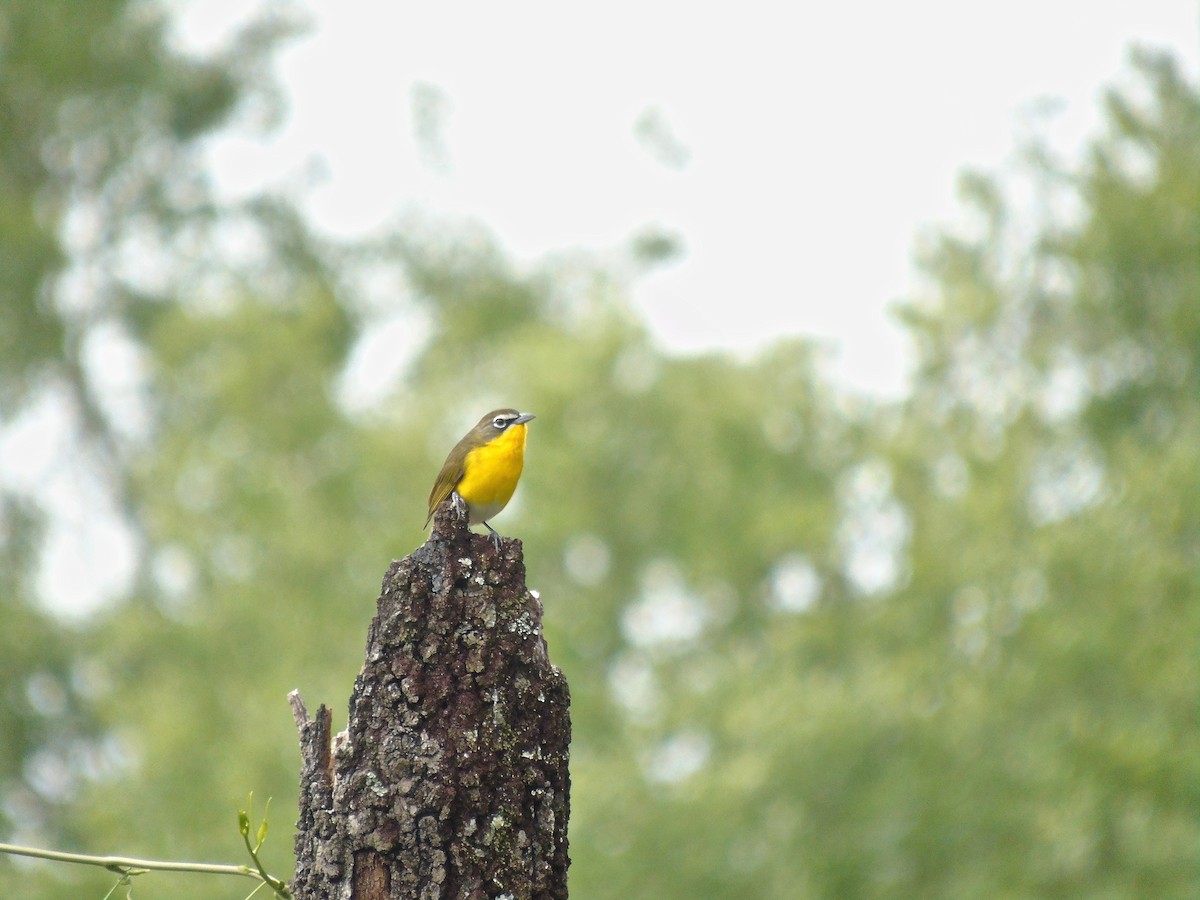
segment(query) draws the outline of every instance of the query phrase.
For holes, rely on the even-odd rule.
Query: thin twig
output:
[[[230,875],[247,877],[270,884],[274,880],[249,866],[150,860],[118,856],[96,856],[0,843],[0,853],[45,859],[60,862],[97,866],[121,874],[139,874],[146,871],[167,871]]]

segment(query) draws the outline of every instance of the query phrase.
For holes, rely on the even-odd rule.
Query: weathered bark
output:
[[[323,706],[311,720],[298,696],[293,697],[303,756],[294,894],[301,900],[442,900],[488,898],[547,900],[567,897],[568,752],[570,733],[568,684],[549,661],[542,633],[540,600],[526,589],[521,543],[505,538],[498,553],[487,536],[471,534],[446,505],[436,513],[433,535],[425,545],[389,568],[368,635],[365,662],[352,691],[348,729],[330,742],[329,712]]]

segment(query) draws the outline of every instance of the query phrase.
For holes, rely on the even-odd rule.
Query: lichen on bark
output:
[[[521,541],[505,538],[498,551],[487,536],[471,534],[446,503],[436,512],[431,540],[388,569],[369,630],[364,664],[352,691],[347,731],[330,740],[329,712],[323,706],[311,720],[297,697],[303,767],[293,889],[297,898],[368,900],[496,898],[547,900],[566,897],[570,727],[568,686],[561,672],[550,663],[542,632],[542,602],[526,588]]]

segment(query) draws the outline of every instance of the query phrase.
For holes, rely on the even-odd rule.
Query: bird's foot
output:
[[[486,522],[483,523],[490,533],[491,540],[498,554],[501,548],[501,536]]]

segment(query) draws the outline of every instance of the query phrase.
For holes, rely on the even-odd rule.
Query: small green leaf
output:
[[[258,829],[256,837],[257,847],[261,847],[267,834],[268,828],[268,820],[264,817]]]

